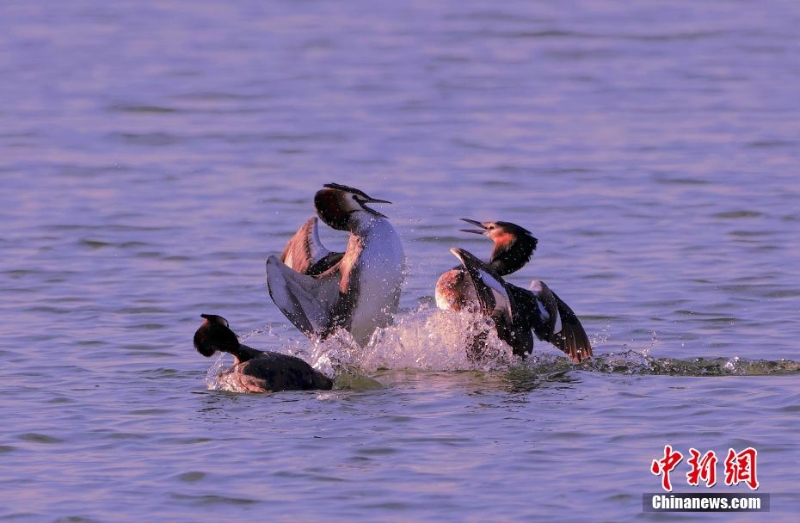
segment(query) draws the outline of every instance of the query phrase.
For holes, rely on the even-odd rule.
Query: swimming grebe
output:
[[[333,381],[298,357],[270,351],[260,351],[239,343],[237,336],[231,330],[226,319],[218,315],[200,314],[204,321],[195,333],[193,341],[196,349],[203,356],[210,357],[217,351],[231,353],[234,357],[234,366],[225,373],[234,378],[236,383],[242,390],[250,392],[274,392],[284,390],[332,389]]]
[[[316,218],[308,220],[289,241],[280,259],[271,255],[267,261],[267,282],[270,295],[277,306],[296,327],[311,338],[325,339],[339,328],[347,330],[359,345],[365,346],[375,330],[389,325],[398,306],[403,278],[405,259],[400,237],[385,215],[368,207],[367,203],[391,203],[370,197],[360,190],[332,182],[316,193],[314,203],[319,218],[334,229],[348,231],[350,235],[345,253],[331,253],[319,241]]]

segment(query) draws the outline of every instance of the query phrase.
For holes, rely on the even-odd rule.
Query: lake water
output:
[[[0,309],[6,326],[0,352],[0,520],[18,521],[205,521],[240,519],[275,521],[513,521],[527,520],[608,521],[752,521],[754,514],[643,513],[642,493],[661,491],[661,479],[649,471],[668,443],[683,453],[714,450],[720,460],[716,487],[688,486],[686,459],[672,473],[675,492],[752,493],[748,485],[725,486],[723,460],[728,449],[757,448],[759,492],[771,494],[769,521],[794,521],[800,511],[798,341],[800,334],[800,97],[800,8],[796,2],[505,2],[449,1],[413,2],[114,2],[4,2],[0,7]],[[396,325],[358,352],[338,338],[317,346],[295,331],[266,294],[264,263],[312,213],[313,193],[328,181],[349,184],[394,204],[381,206],[403,237],[409,273]],[[447,249],[459,245],[484,258],[491,249],[487,239],[459,232],[461,218],[515,221],[541,240],[533,262],[508,280],[524,287],[534,277],[546,281],[577,312],[594,344],[596,359],[576,368],[546,343],[537,343],[532,361],[472,367],[464,358],[460,317],[437,312],[431,301],[437,275],[457,263]],[[333,354],[382,384],[382,389],[343,386],[335,391],[238,394],[215,389],[214,362],[197,355],[190,340],[203,312],[221,314],[255,348],[297,353],[324,369]],[[345,237],[325,230],[322,241],[341,250]]]

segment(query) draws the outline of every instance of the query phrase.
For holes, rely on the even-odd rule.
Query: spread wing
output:
[[[531,285],[530,292],[520,288],[521,293],[529,296],[524,307],[527,312],[533,331],[539,339],[551,343],[570,357],[574,362],[580,362],[592,356],[592,348],[588,337],[578,318],[571,308],[552,291],[549,287],[539,280],[534,280]]]
[[[513,320],[512,300],[501,277],[497,276],[489,267],[469,252],[463,249],[454,248],[450,251],[459,259],[469,275],[482,312],[496,319],[503,318],[510,324]]]
[[[324,273],[340,261],[344,253],[328,251],[319,239],[318,217],[312,217],[301,226],[287,243],[281,255],[280,259],[285,265],[299,273],[314,276]]]
[[[315,277],[299,273],[282,262],[275,256],[270,256],[266,263],[267,283],[270,295],[275,303],[281,311],[297,328],[310,337],[315,336],[320,337],[328,330],[332,320],[332,312],[336,309],[336,305],[339,298],[339,288],[341,277],[340,271],[335,268]]]

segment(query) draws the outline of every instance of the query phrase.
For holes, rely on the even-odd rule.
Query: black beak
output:
[[[478,234],[482,235],[486,232],[486,227],[482,223],[475,220],[467,219],[462,217],[461,220],[476,226],[480,228],[479,230],[471,229],[459,229],[463,232]]]
[[[365,203],[385,203],[390,204],[393,203],[387,200],[373,199],[375,198],[368,197],[368,201],[367,199]]]
[[[388,218],[387,216],[371,208],[366,205],[368,203],[381,203],[390,204],[393,203],[387,200],[375,199],[371,197],[367,196],[367,199],[360,202],[363,208],[374,215],[383,218]]]

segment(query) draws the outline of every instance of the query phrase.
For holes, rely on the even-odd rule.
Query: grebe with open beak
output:
[[[515,272],[523,267],[531,258],[537,246],[538,241],[531,232],[515,224],[508,222],[479,222],[471,219],[461,218],[465,222],[475,225],[479,229],[460,229],[464,232],[483,235],[493,241],[494,245],[488,264],[498,275],[503,276]],[[437,305],[440,309],[458,311],[477,301],[477,297],[464,267],[459,266],[443,273],[438,280],[435,289],[435,297]]]
[[[493,319],[499,338],[511,346],[515,355],[526,356],[532,352],[534,342],[532,332],[541,340],[549,342],[564,352],[575,362],[580,362],[592,355],[591,344],[581,323],[570,307],[562,300],[542,281],[534,280],[528,290],[506,282],[502,277],[520,269],[530,260],[538,242],[528,230],[508,222],[480,222],[464,220],[481,227],[480,231],[470,230],[466,231],[485,235],[495,243],[489,262],[483,262],[464,249],[450,249],[463,265],[442,274],[435,289],[438,308],[454,310],[473,307],[485,315]]]

